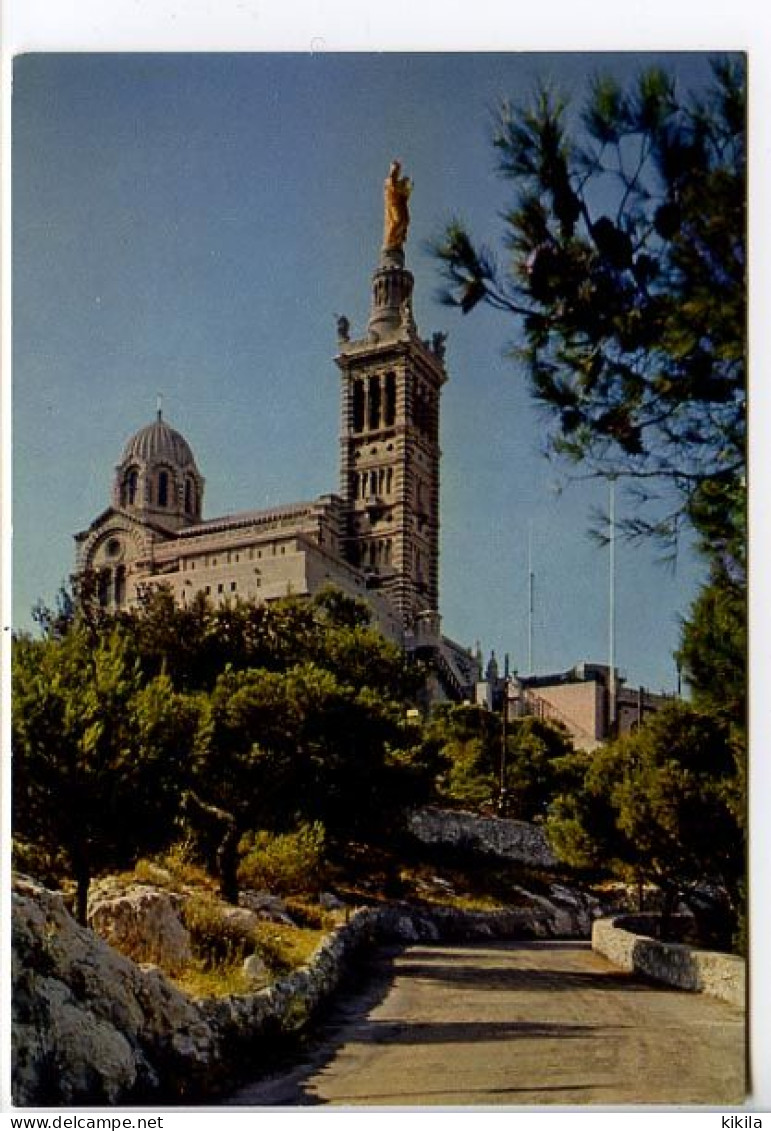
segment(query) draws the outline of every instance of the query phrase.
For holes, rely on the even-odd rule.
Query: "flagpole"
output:
[[[615,573],[616,569],[615,560],[615,513],[616,493],[615,476],[611,476],[609,482],[609,727],[610,737],[615,737],[616,721],[616,699],[617,695],[615,665],[615,637],[616,629],[615,622],[616,614]]]
[[[528,551],[528,606],[529,610],[528,615],[528,673],[533,675],[533,632],[534,610],[534,578],[532,558],[532,520],[529,524]]]

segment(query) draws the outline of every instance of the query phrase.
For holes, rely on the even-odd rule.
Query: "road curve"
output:
[[[416,945],[397,952],[381,952],[370,961],[366,985],[336,1005],[301,1063],[283,1075],[245,1087],[227,1102],[241,1106],[365,1105],[372,1107],[410,1106],[643,1104],[726,1105],[740,1102],[745,1096],[744,1012],[722,1002],[699,995],[653,986],[616,969],[583,942],[547,942],[458,945]]]

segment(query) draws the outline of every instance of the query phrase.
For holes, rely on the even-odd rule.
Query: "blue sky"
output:
[[[395,155],[415,182],[407,257],[416,278],[415,311],[421,333],[447,330],[449,381],[443,394],[441,599],[445,632],[464,643],[511,654],[513,667],[527,670],[528,540],[531,529],[535,578],[534,668],[545,672],[608,656],[608,556],[587,537],[593,507],[606,503],[604,486],[573,484],[542,456],[544,422],[531,403],[524,375],[506,355],[517,328],[501,315],[483,309],[466,318],[437,304],[438,271],[424,244],[457,214],[478,238],[495,246],[503,229],[498,217],[512,190],[496,176],[489,138],[490,110],[503,96],[520,102],[543,80],[579,97],[597,69],[625,78],[650,62],[664,62],[685,86],[699,85],[708,74],[707,55],[438,54],[30,55],[16,59],[13,96],[14,290],[13,329],[14,625],[28,628],[30,607],[40,598],[50,601],[73,567],[73,536],[108,504],[113,470],[128,435],[152,419],[160,391],[167,420],[186,434],[206,481],[206,516],[314,497],[338,487],[339,396],[334,315],[345,312],[356,334],[367,320],[370,281],[382,232],[382,181]],[[657,548],[617,547],[617,661],[633,683],[672,691],[678,628],[703,570],[684,547],[674,571],[659,564]]]

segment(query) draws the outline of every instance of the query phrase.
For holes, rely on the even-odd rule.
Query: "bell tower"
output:
[[[412,310],[413,275],[405,266],[404,242],[408,223],[407,201],[411,186],[394,161],[386,181],[384,244],[372,280],[371,309],[366,334],[357,340],[350,337],[348,319],[338,318],[338,364],[342,380],[341,489],[346,515],[345,557],[367,575],[369,585],[387,598],[399,616],[405,635],[425,639],[439,637],[439,412],[441,388],[447,378],[444,366],[444,334],[434,334],[430,344],[419,337]]]

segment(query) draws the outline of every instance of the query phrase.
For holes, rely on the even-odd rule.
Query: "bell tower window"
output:
[[[385,386],[385,405],[384,422],[387,427],[393,426],[396,415],[396,380],[393,372],[386,373]]]
[[[380,380],[377,375],[372,375],[369,380],[369,428],[374,431],[380,427],[381,402],[381,395]]]
[[[365,406],[365,399],[364,386],[361,380],[354,381],[353,392],[353,428],[354,432],[361,432],[364,428]]]

